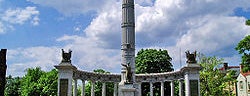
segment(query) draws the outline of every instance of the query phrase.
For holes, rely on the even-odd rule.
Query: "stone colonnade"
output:
[[[178,81],[179,83],[179,96],[200,96],[199,76],[199,72],[200,68],[197,64],[188,64],[187,66],[183,67],[180,71],[170,72],[159,73],[143,74],[137,74],[135,75],[136,79],[136,81],[134,85],[136,89],[136,96],[142,96],[141,89],[141,84],[146,82],[150,84],[150,96],[153,96],[153,84],[158,82],[161,83],[161,96],[164,96],[164,82],[170,82],[171,90],[171,96],[175,96],[174,91],[174,81]],[[118,84],[121,80],[121,75],[119,74],[114,74],[96,73],[84,71],[76,70],[78,69],[71,64],[72,63],[60,63],[59,65],[55,66],[58,70],[58,96],[76,96],[77,94],[77,80],[82,80],[82,86],[86,86],[85,85],[85,81],[87,80],[92,81],[91,90],[91,96],[95,96],[94,90],[95,82],[100,81],[98,82],[102,82],[102,96],[106,96],[106,88],[107,82],[113,82],[115,86],[113,96],[118,96]],[[81,96],[85,96],[85,88],[83,87],[81,89],[82,93]],[[72,87],[74,84],[73,89]],[[72,91],[74,88],[73,92]]]

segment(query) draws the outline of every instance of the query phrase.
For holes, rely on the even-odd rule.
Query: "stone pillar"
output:
[[[141,96],[142,92],[141,94],[141,83],[138,83],[138,91],[137,89],[138,93],[138,94],[136,95]]]
[[[72,89],[73,91],[72,86],[73,74],[75,70],[76,70],[78,69],[69,62],[61,62],[60,64],[55,66],[56,68],[57,70],[58,68],[58,96],[72,96],[72,92],[73,94]]]
[[[82,91],[81,96],[85,96],[85,80],[82,80]]]
[[[95,91],[94,93],[95,87],[95,81],[92,81],[91,86],[91,96],[95,96]]]
[[[74,86],[73,91],[74,89],[73,93],[73,96],[77,96],[77,79],[74,79]]]
[[[6,83],[6,69],[7,71],[6,57],[7,49],[1,49],[0,54],[0,96],[4,96],[4,92]]]
[[[174,82],[172,79],[171,84],[171,96],[174,96],[175,89]]]
[[[184,71],[185,87],[185,95],[188,96],[200,96],[200,86],[199,79],[200,75],[199,74],[199,70],[202,68],[197,64],[187,64],[187,67],[181,68],[183,69],[180,69]]]
[[[179,96],[184,96],[183,91],[183,80],[180,79],[179,82]]]
[[[104,81],[102,84],[102,96],[106,96],[106,83]]]
[[[150,96],[153,96],[153,82],[150,82]]]
[[[116,81],[114,84],[114,91],[113,96],[117,96],[118,90],[117,86],[118,88],[118,85]]]
[[[164,81],[162,81],[161,84],[161,96],[164,96]]]

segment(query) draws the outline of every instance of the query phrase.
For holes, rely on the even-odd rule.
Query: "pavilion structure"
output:
[[[121,69],[121,74],[114,74],[110,73],[108,74],[102,73],[86,72],[88,71],[79,70],[72,64],[70,59],[72,51],[66,52],[62,49],[62,60],[60,64],[55,66],[58,70],[58,96],[77,96],[77,80],[82,80],[82,92],[81,96],[85,96],[85,81],[91,81],[91,96],[95,96],[94,88],[96,81],[102,82],[102,96],[106,96],[106,83],[110,82],[114,83],[114,91],[113,96],[141,96],[142,92],[141,88],[142,83],[150,83],[150,96],[153,96],[153,83],[161,83],[161,95],[159,96],[164,96],[164,82],[170,82],[171,88],[171,96],[175,96],[174,91],[175,86],[174,85],[174,81],[179,81],[179,96],[200,96],[200,90],[199,71],[201,68],[197,63],[195,59],[196,57],[196,52],[192,53],[186,52],[187,60],[187,64],[178,71],[170,72],[157,73],[145,74],[135,74],[135,25],[134,4],[134,0],[122,0],[122,21],[121,28],[122,28],[121,61],[122,68]]]

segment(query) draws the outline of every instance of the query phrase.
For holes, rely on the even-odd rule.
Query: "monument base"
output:
[[[133,87],[135,86],[131,83],[126,83],[123,85],[119,85],[119,89],[120,93],[119,91],[119,96],[135,96],[136,88]]]

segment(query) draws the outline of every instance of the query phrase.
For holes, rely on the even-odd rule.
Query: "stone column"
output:
[[[164,96],[164,81],[162,81],[161,84],[161,96]]]
[[[1,49],[0,54],[0,96],[4,96],[4,92],[6,83],[6,69],[7,71],[6,57],[7,49]]]
[[[180,79],[179,82],[179,96],[184,96],[183,91],[183,80]]]
[[[106,96],[106,83],[104,81],[102,84],[102,96]]]
[[[91,96],[95,96],[95,91],[94,93],[95,87],[95,81],[92,81],[91,88]]]
[[[117,89],[118,85],[116,81],[114,84],[114,91],[113,96],[117,96],[118,92],[118,87]]]
[[[73,93],[73,96],[77,96],[77,79],[74,79],[74,86],[73,91],[74,89]]]
[[[82,80],[82,91],[81,96],[85,96],[85,80]]]
[[[153,82],[150,82],[150,96],[153,96]]]
[[[172,79],[171,84],[171,96],[174,96],[175,89],[174,82]]]
[[[138,83],[138,96],[141,96],[141,83]]]
[[[189,77],[187,73],[185,76],[185,95],[187,96],[191,96],[190,91],[190,86]]]

